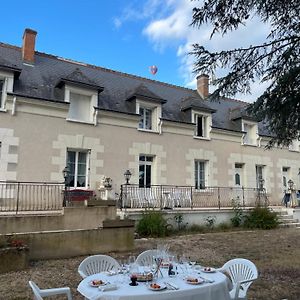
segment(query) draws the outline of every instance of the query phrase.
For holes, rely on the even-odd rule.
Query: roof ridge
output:
[[[5,48],[10,48],[18,50],[21,50],[21,47],[19,46],[9,44],[1,42],[0,41],[0,46],[7,47]]]

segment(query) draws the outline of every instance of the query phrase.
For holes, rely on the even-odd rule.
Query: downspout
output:
[[[16,107],[16,96],[13,97],[13,102],[11,115],[15,115]]]
[[[158,126],[159,124],[159,133],[161,136],[162,132],[162,124],[163,122],[160,118],[159,122]]]
[[[97,122],[98,110],[94,108],[94,126],[97,126]]]

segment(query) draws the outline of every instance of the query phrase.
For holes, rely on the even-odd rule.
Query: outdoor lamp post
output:
[[[126,181],[126,185],[128,185],[132,174],[130,171],[130,170],[127,169],[124,174],[124,177]]]
[[[126,182],[125,187],[126,185],[125,196],[125,206],[124,204],[122,205],[126,207],[127,205],[128,197],[127,193],[128,193],[127,189],[128,189],[129,182],[132,174],[129,169],[127,169],[124,174],[124,177]]]
[[[69,175],[69,169],[67,165],[63,170],[62,172],[64,179],[64,192],[63,203],[63,207],[67,206],[66,205],[67,195],[67,182]]]

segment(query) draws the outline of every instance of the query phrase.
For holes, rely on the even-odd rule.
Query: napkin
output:
[[[116,290],[118,288],[117,285],[113,284],[107,284],[107,285],[99,287],[100,290],[103,291],[109,291]]]

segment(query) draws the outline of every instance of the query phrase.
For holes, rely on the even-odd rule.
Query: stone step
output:
[[[293,215],[279,215],[278,218],[281,219],[293,219]]]
[[[279,219],[279,222],[282,223],[297,223],[300,221],[297,219]]]
[[[288,223],[283,224],[279,224],[279,228],[300,228],[300,223],[298,222],[294,223],[290,223],[286,224]]]

